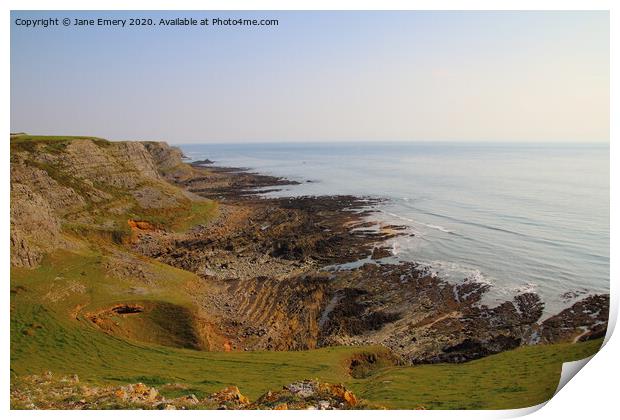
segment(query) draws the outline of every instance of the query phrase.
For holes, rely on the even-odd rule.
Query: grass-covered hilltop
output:
[[[92,137],[11,135],[11,404],[13,408],[365,408],[485,409],[521,408],[549,400],[558,385],[562,363],[587,357],[599,350],[607,325],[609,296],[589,295],[555,316],[542,318],[544,303],[533,293],[522,294],[496,307],[488,307],[479,301],[489,286],[469,281],[452,285],[414,262],[389,263],[390,251],[382,245],[387,238],[409,234],[405,226],[379,225],[369,220],[376,200],[349,196],[280,198],[262,198],[255,193],[292,182],[282,179],[225,168],[184,163],[182,151],[159,142],[114,142]],[[324,268],[367,258],[369,262],[356,268],[329,270]]]

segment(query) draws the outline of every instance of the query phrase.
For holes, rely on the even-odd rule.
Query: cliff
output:
[[[44,254],[59,248],[68,248],[72,247],[71,232],[79,231],[100,232],[118,236],[128,232],[129,227],[126,220],[138,218],[157,221],[157,216],[173,210],[182,216],[188,209],[193,201],[206,201],[169,184],[165,177],[178,177],[191,172],[191,168],[182,162],[181,151],[164,143],[114,142],[92,138],[61,138],[21,136],[11,137],[11,265],[32,268],[39,264]]]

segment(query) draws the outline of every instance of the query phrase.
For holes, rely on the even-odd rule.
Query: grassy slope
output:
[[[374,402],[397,408],[410,408],[412,400],[428,408],[439,409],[503,409],[527,407],[541,403],[551,398],[557,387],[563,362],[577,360],[590,356],[598,350],[602,343],[601,339],[585,343],[552,345],[525,347],[462,364],[444,364],[397,368],[390,368],[377,373],[372,380],[356,384],[361,394],[371,396]]]
[[[341,347],[299,352],[246,352],[230,353],[207,352],[167,347],[106,335],[83,317],[75,318],[76,308],[81,307],[83,313],[117,303],[155,301],[192,308],[191,289],[201,282],[193,274],[151,261],[142,261],[151,273],[151,281],[145,285],[144,280],[106,276],[103,267],[115,247],[104,237],[92,236],[92,232],[68,230],[81,235],[81,247],[71,252],[57,252],[47,257],[37,270],[11,269],[11,375],[14,382],[22,375],[47,371],[65,374],[77,373],[83,381],[95,383],[117,383],[140,382],[155,385],[178,382],[190,386],[185,392],[201,395],[219,390],[227,385],[236,385],[252,399],[267,391],[304,378],[316,378],[329,382],[342,382],[368,401],[394,408],[414,408],[421,405],[427,408],[514,408],[534,405],[544,401],[552,395],[558,383],[562,362],[583,358],[597,351],[602,340],[579,344],[527,347],[459,365],[428,365],[412,367],[385,367],[362,379],[353,379],[348,372],[348,361],[356,352],[377,350]],[[217,208],[215,202],[194,202],[186,209],[139,215],[180,231],[209,219]],[[34,140],[55,143],[49,147],[62,147],[62,138],[24,136],[10,141],[13,147],[21,147]],[[140,337],[148,340],[149,329],[144,327]],[[142,213],[134,208],[131,212]]]
[[[140,381],[152,385],[178,382],[189,385],[189,391],[199,395],[215,391],[233,383],[252,399],[266,391],[303,378],[318,378],[325,381],[344,383],[365,399],[393,408],[413,408],[421,405],[427,408],[513,408],[533,405],[548,399],[556,388],[563,361],[580,359],[594,353],[600,345],[600,340],[582,344],[527,347],[459,365],[448,364],[382,368],[365,379],[354,379],[347,373],[348,358],[363,349],[341,347],[299,352],[243,352],[231,353],[205,352],[138,343],[104,334],[85,320],[76,320],[69,315],[76,304],[84,304],[86,298],[90,306],[135,298],[123,280],[104,279],[98,266],[104,257],[94,251],[86,250],[78,254],[63,253],[47,258],[42,267],[33,271],[14,269],[11,282],[11,375],[38,373],[48,370],[58,373],[77,374],[84,380],[96,383],[124,383]],[[164,300],[178,304],[188,304],[187,296],[182,292],[184,285],[194,280],[192,274],[161,265],[156,265],[166,283],[161,289],[158,282],[148,294],[139,297],[143,300]],[[74,279],[87,286],[87,292],[54,293],[67,289],[62,285],[71,284]],[[64,296],[54,302],[58,295]]]

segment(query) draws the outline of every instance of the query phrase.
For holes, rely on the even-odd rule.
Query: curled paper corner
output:
[[[593,355],[586,358],[582,359],[576,361],[566,362],[562,364],[562,368],[561,375],[558,386],[554,392],[554,396],[584,367],[584,366],[595,356]]]
[[[605,336],[601,349],[606,345],[613,333],[615,329],[616,323],[618,316],[618,297],[611,293],[610,298],[610,310],[608,320],[607,330]]]
[[[617,298],[612,295],[610,297],[611,301],[607,329],[601,348],[594,354],[586,358],[575,361],[563,363],[560,380],[555,392],[554,391],[554,396],[601,350],[605,347],[613,333],[614,332],[618,315],[618,305]]]
[[[495,418],[512,418],[523,417],[533,413],[537,411],[546,405],[548,401],[532,406],[518,409],[505,410],[502,412],[503,416]]]
[[[526,416],[535,412],[542,408],[573,378],[596,354],[595,354],[583,359],[578,360],[576,361],[566,362],[562,364],[561,376],[557,387],[552,397],[546,401],[537,405],[525,408],[513,410],[506,410],[504,418],[510,418]]]

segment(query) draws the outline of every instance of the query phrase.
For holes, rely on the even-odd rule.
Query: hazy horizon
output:
[[[161,140],[171,144],[376,142],[567,143],[609,143],[609,12],[491,12],[487,11],[329,12],[47,12],[11,11],[11,131],[33,134],[98,136],[112,140]],[[68,17],[128,18],[137,16],[155,19],[181,17],[228,17],[279,19],[278,27],[154,27],[144,28],[62,27],[33,29],[15,26],[15,18]]]

